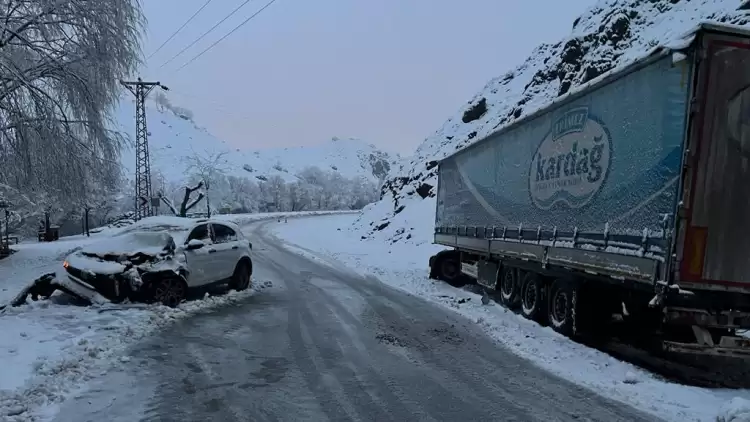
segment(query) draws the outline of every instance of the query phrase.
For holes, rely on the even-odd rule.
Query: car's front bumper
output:
[[[106,303],[111,301],[111,299],[104,296],[92,286],[82,280],[68,274],[64,277],[56,277],[54,284],[66,292],[95,304],[100,303]]]
[[[111,301],[121,301],[129,296],[129,292],[128,285],[115,275],[87,274],[80,270],[69,266],[66,270],[67,278],[74,283],[90,291],[95,291],[100,295]]]

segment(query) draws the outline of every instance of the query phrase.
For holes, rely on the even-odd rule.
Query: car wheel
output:
[[[250,266],[245,262],[240,262],[235,269],[230,286],[233,290],[241,291],[245,290],[249,288],[251,284],[251,277]]]
[[[184,280],[176,277],[164,277],[155,281],[152,286],[152,298],[154,302],[158,302],[166,306],[172,307],[176,307],[187,298],[187,286]]]

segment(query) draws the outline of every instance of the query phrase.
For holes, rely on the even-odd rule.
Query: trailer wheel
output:
[[[502,271],[501,271],[499,283],[501,300],[504,306],[510,309],[514,309],[518,308],[520,304],[519,283],[518,281],[519,271],[514,268],[508,267],[503,267]]]
[[[521,299],[521,314],[527,319],[537,321],[544,313],[545,307],[543,301],[543,286],[542,279],[536,274],[531,272],[527,272],[523,279],[520,293]]]
[[[555,280],[550,288],[548,296],[548,319],[551,327],[558,333],[568,336],[573,336],[576,332],[576,314],[577,290],[570,281],[562,279]]]
[[[463,287],[467,282],[466,278],[461,271],[460,255],[458,253],[452,252],[438,254],[433,261],[432,265],[432,269],[438,279],[442,280],[454,287]]]

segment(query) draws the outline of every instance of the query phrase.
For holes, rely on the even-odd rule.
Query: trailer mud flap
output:
[[[495,290],[497,283],[497,277],[499,266],[496,262],[488,261],[479,261],[477,264],[477,283],[481,286],[491,290]]]

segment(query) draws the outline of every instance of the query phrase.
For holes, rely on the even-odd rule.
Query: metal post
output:
[[[120,83],[130,91],[136,97],[136,132],[135,136],[136,140],[136,163],[135,186],[135,219],[137,220],[155,214],[151,203],[151,193],[150,162],[148,144],[148,137],[147,122],[145,110],[145,99],[154,87],[159,86],[165,90],[169,89],[165,86],[161,85],[160,82],[145,82],[140,78],[135,82],[120,81]]]

